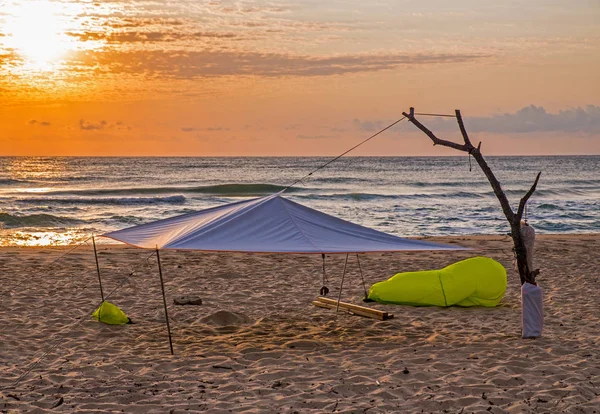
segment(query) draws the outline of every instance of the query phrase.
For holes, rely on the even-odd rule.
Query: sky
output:
[[[337,155],[401,117],[412,105],[418,113],[452,114],[460,108],[473,143],[482,142],[483,155],[600,154],[600,0],[371,0],[259,0],[255,1],[193,0],[0,1],[0,155],[179,156],[256,156]],[[353,155],[459,155],[452,149],[432,146],[428,138],[406,120],[359,148]],[[461,141],[460,132],[453,118],[418,117],[441,138]]]

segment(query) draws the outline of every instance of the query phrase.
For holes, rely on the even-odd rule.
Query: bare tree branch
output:
[[[414,108],[410,108],[410,113],[403,112],[404,116],[431,139],[435,145],[440,145],[452,148],[460,151],[467,152],[472,155],[486,176],[496,196],[499,201],[504,214],[510,226],[521,284],[528,282],[535,283],[535,277],[539,271],[532,271],[528,269],[526,248],[525,248],[521,234],[521,226],[520,222],[527,202],[535,190],[541,175],[541,171],[537,176],[531,188],[520,201],[518,210],[516,214],[513,211],[500,183],[495,176],[481,153],[481,141],[476,148],[472,144],[468,135],[461,116],[460,109],[455,111],[456,116],[459,127],[464,140],[464,144],[460,144],[450,141],[440,139],[415,118]]]
[[[460,111],[461,110],[455,110],[456,118],[462,135],[466,145],[467,146],[471,148],[473,147],[467,133],[463,123],[462,117]]]
[[[541,170],[537,175],[537,176],[531,188],[530,189],[520,201],[517,213],[515,219],[516,221],[520,222],[523,215],[525,206],[528,200],[534,192],[535,190],[541,175]]]
[[[480,152],[477,148],[472,150],[471,154],[477,162],[489,181],[494,193],[499,201],[504,214],[508,221],[510,222],[514,221],[514,214],[511,207],[508,199],[503,191],[500,183],[495,176]]]
[[[496,178],[485,160],[479,150],[481,143],[476,149],[471,143],[464,126],[461,115],[459,110],[456,110],[456,114],[459,125],[465,141],[463,145],[455,143],[451,141],[443,140],[439,138],[417,120],[414,116],[414,111],[411,107],[410,113],[403,112],[403,115],[418,128],[427,135],[428,135],[435,145],[440,145],[452,148],[461,151],[470,153],[478,163],[491,185],[493,190],[499,201],[504,214],[508,221],[511,222],[514,220],[514,215],[509,202],[501,187],[500,183]]]
[[[450,147],[465,152],[469,152],[469,149],[464,145],[458,144],[453,142],[440,139],[437,137],[428,129],[417,120],[414,115],[403,112],[402,114],[411,122],[418,128],[423,132],[430,137],[434,144],[435,145],[440,145]]]

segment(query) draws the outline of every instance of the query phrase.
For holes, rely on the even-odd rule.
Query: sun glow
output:
[[[71,13],[71,5],[50,1],[24,1],[9,4],[5,11],[4,24],[2,30],[4,37],[4,47],[15,51],[23,61],[24,64],[40,70],[49,69],[68,52],[77,46],[73,38],[68,35]]]

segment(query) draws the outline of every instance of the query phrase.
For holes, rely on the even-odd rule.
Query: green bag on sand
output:
[[[386,304],[394,304],[418,306],[458,306],[469,307],[473,306],[496,307],[504,295],[507,283],[506,270],[499,262],[487,257],[475,257],[452,264],[440,270],[398,273],[386,281],[376,283],[371,286],[367,299]]]
[[[93,312],[92,317],[98,321],[106,324],[115,325],[123,325],[129,323],[130,319],[126,315],[120,308],[109,302],[105,301]]]

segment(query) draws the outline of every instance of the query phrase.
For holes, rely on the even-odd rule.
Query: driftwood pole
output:
[[[99,282],[99,286],[101,295],[102,303],[104,302],[104,298],[103,289],[102,283],[100,270],[98,257],[96,245],[95,241],[95,237],[92,235],[93,246],[94,250],[95,260],[97,270],[97,274]]]
[[[169,342],[170,351],[171,355],[174,355],[172,339],[171,331],[169,321],[164,285],[162,269],[160,258],[159,249],[156,245],[156,251],[157,261],[161,286],[165,316]]]
[[[460,110],[456,110],[455,115],[465,144],[461,144],[445,140],[439,138],[428,129],[415,118],[414,108],[410,107],[410,113],[402,112],[405,117],[432,140],[434,145],[441,145],[465,152],[473,156],[489,181],[494,192],[500,203],[503,212],[510,226],[521,284],[528,282],[535,284],[535,278],[540,271],[528,268],[526,249],[521,234],[521,222],[526,204],[529,199],[534,192],[540,178],[541,172],[538,173],[533,184],[529,190],[521,199],[516,214],[512,209],[508,200],[499,182],[488,165],[481,152],[481,141],[477,147],[473,146],[468,135],[463,122]]]
[[[346,256],[343,273],[342,275],[339,293],[337,303],[336,309],[336,313],[339,312],[341,297],[343,286],[344,279],[347,267],[349,253]]]

